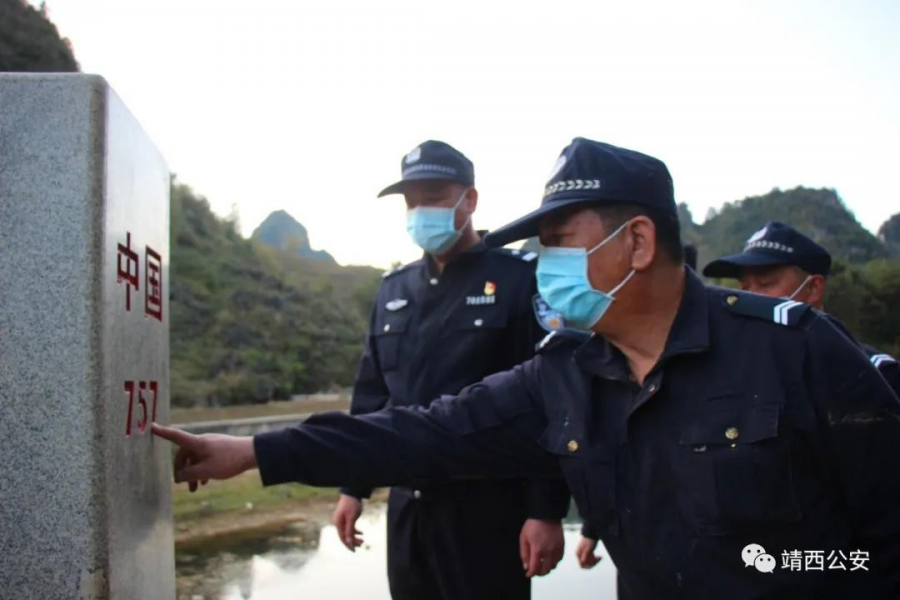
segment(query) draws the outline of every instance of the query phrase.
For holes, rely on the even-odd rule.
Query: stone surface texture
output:
[[[150,383],[156,388],[156,421],[169,422],[168,364],[169,174],[164,161],[132,115],[103,79],[97,76],[0,74],[0,458],[0,599],[174,599],[170,450],[149,434],[153,396]],[[120,245],[129,242],[137,257],[138,287],[130,292],[130,310],[126,309],[128,282],[119,278]],[[161,292],[161,318],[147,315],[147,287]],[[147,246],[161,255],[159,275],[147,281]],[[133,382],[134,396],[129,403],[128,382]]]

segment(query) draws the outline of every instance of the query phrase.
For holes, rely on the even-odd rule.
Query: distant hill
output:
[[[320,250],[313,250],[310,245],[308,233],[305,227],[284,210],[279,210],[270,214],[253,233],[251,238],[271,247],[305,258],[336,264],[335,260],[328,252]]]
[[[864,228],[847,208],[834,190],[799,187],[784,191],[776,189],[766,194],[728,203],[713,213],[701,226],[694,223],[685,204],[679,207],[684,241],[698,245],[698,265],[702,266],[719,256],[740,251],[748,238],[768,221],[781,221],[797,228],[827,249],[834,258],[858,265],[891,256],[891,251],[883,242]]]
[[[171,214],[171,380],[173,405],[181,406],[252,403],[351,385],[367,329],[369,311],[380,279],[380,271],[370,267],[343,267],[323,261],[283,255],[279,250],[240,237],[233,224],[218,218],[211,212],[208,202],[184,185],[176,183],[172,187]]]
[[[682,232],[683,243],[698,246],[698,265],[702,266],[719,256],[741,251],[747,239],[769,221],[781,221],[796,227],[822,245],[837,259],[854,264],[861,264],[895,255],[900,256],[892,247],[900,248],[900,213],[883,225],[877,237],[865,229],[843,203],[834,190],[799,187],[784,191],[776,189],[767,194],[727,203],[720,209],[711,213],[703,224],[697,224],[686,202],[677,206]],[[537,239],[528,239],[524,247],[536,250],[539,246]]]
[[[878,235],[879,239],[893,252],[900,257],[900,212],[894,215],[879,228]]]
[[[25,0],[0,0],[0,71],[11,72],[74,72],[80,70],[68,41],[61,38],[56,27],[47,17],[43,7],[39,10],[34,8]]]

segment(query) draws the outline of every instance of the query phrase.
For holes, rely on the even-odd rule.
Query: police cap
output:
[[[405,182],[413,181],[439,179],[458,182],[466,186],[474,186],[474,167],[472,162],[463,154],[448,144],[440,141],[429,140],[421,144],[405,155],[401,161],[401,180],[383,189],[377,196],[380,197],[391,194],[403,194]]]
[[[742,253],[723,257],[709,263],[703,270],[703,274],[708,277],[725,278],[739,278],[742,268],[788,265],[795,265],[810,274],[828,276],[832,260],[829,253],[811,239],[790,226],[776,221],[768,223],[748,239]]]
[[[576,205],[639,204],[677,218],[672,179],[663,161],[638,152],[583,138],[575,138],[561,153],[546,185],[541,205],[538,209],[488,234],[484,241],[491,246],[502,246],[516,240],[536,236],[542,219],[552,213]]]

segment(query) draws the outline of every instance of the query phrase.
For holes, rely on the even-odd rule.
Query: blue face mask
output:
[[[634,269],[616,286],[610,292],[604,292],[593,289],[588,276],[588,257],[619,234],[627,226],[627,222],[589,251],[583,248],[542,247],[537,268],[537,281],[539,294],[552,308],[560,313],[567,322],[577,328],[590,329],[602,318],[614,300],[614,296],[630,279],[635,273]]]
[[[466,188],[453,208],[437,207],[417,207],[407,211],[407,230],[414,242],[426,252],[430,254],[440,254],[450,249],[460,237],[468,219],[458,231],[455,227],[455,212],[469,191]]]

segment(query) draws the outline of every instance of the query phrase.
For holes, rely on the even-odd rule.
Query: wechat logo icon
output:
[[[754,567],[759,571],[763,573],[771,573],[775,570],[776,562],[773,556],[766,553],[764,548],[757,544],[748,544],[742,551],[742,557],[745,567]]]

